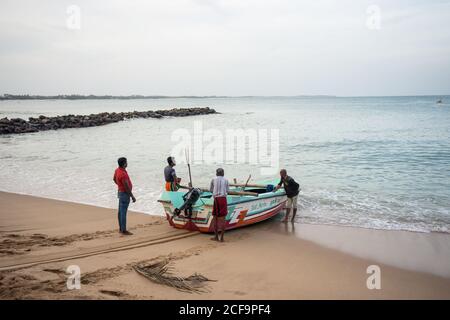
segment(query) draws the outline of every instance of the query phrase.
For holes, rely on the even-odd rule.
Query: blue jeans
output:
[[[130,201],[130,196],[125,192],[118,192],[119,205],[118,210],[118,216],[119,228],[121,232],[127,231],[126,226],[126,219],[127,211]]]

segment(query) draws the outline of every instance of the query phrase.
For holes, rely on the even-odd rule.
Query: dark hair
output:
[[[127,159],[124,157],[120,157],[117,162],[118,162],[119,167],[123,167],[127,162]]]
[[[217,168],[216,171],[216,176],[224,176],[224,169],[222,168]]]
[[[168,164],[171,165],[173,164],[172,156],[169,156],[167,159]]]

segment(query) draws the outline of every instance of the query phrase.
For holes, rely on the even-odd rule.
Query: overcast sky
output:
[[[61,94],[77,93],[126,95],[131,94],[192,95],[277,95],[324,94],[345,96],[350,95],[385,95],[450,94],[450,1],[422,0],[377,1],[277,0],[163,0],[45,1],[0,0],[0,93]],[[76,11],[70,9],[71,4],[80,9],[79,30]]]

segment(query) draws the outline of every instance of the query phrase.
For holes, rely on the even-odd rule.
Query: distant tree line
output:
[[[129,95],[125,96],[105,95],[81,95],[77,94],[65,95],[54,95],[50,96],[44,95],[32,95],[26,94],[22,95],[4,94],[0,96],[0,100],[53,100],[57,99],[64,100],[73,100],[96,99],[150,99],[173,98],[220,98],[226,96],[173,96],[153,95],[149,96],[145,95]]]

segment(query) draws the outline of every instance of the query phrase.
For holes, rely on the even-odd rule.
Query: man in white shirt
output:
[[[212,179],[210,186],[210,192],[212,193],[214,200],[213,210],[212,213],[214,217],[214,226],[215,236],[212,240],[224,242],[225,222],[225,218],[228,214],[227,201],[227,194],[229,190],[229,184],[228,180],[224,176],[224,171],[221,167],[216,170],[216,178]]]

